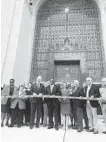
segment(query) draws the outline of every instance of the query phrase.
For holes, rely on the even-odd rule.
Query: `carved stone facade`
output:
[[[55,70],[59,79],[61,78],[58,69],[61,65],[62,76],[71,77],[70,72],[73,72],[75,66],[81,69],[81,78],[88,75],[92,76],[96,82],[100,80],[102,76],[106,76],[106,0],[32,0],[34,5],[29,5],[29,0],[13,0],[9,1],[5,0],[2,0],[2,6],[3,4],[2,13],[2,45],[1,70],[2,74],[1,83],[4,84],[8,84],[10,78],[14,78],[17,85],[28,83],[30,79],[31,81],[35,80],[37,75],[40,74],[43,76],[43,80],[47,80],[53,77],[56,78],[55,74]],[[68,67],[71,71],[67,70]],[[66,63],[61,63],[64,61]],[[67,68],[68,62],[69,64]]]
[[[31,72],[31,77],[30,79],[31,81],[35,79],[38,74],[42,75],[44,80],[46,80],[51,77],[54,77],[54,70],[55,66],[54,62],[58,60],[67,60],[75,60],[80,61],[81,75],[86,74],[90,76],[95,80],[93,81],[99,81],[103,75],[104,70],[103,65],[104,62],[102,37],[101,36],[101,32],[100,13],[97,4],[92,0],[87,1],[87,0],[50,0],[45,2],[38,12],[36,28],[35,29],[35,41],[34,45],[33,56]],[[66,11],[64,10],[69,9]],[[49,73],[49,78],[48,76]]]

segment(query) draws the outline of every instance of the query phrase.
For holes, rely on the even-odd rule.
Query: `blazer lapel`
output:
[[[91,91],[93,87],[93,83],[90,88],[89,93],[90,95],[90,91]]]
[[[56,92],[54,91],[55,89],[55,84],[52,89],[52,92],[50,93]]]

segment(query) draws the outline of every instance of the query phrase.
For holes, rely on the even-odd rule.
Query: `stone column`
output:
[[[12,20],[11,22],[11,26],[10,33],[8,38],[8,42],[6,51],[5,58],[2,71],[2,78],[1,80],[2,84],[8,84],[9,80],[9,79],[13,77],[13,73],[15,61],[16,55],[17,46],[19,38],[20,28],[21,21],[22,15],[23,10],[24,0],[14,0],[14,9],[12,15],[13,15],[11,20]],[[4,11],[6,10],[8,9],[4,9]],[[12,4],[11,7],[13,6]]]
[[[104,77],[106,77],[106,0],[99,0],[99,4],[101,15],[102,31],[103,43],[104,49],[103,54],[104,52]]]

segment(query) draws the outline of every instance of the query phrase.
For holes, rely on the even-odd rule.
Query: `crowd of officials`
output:
[[[30,83],[28,83],[27,88],[25,85],[21,85],[17,88],[15,85],[15,81],[14,79],[10,79],[10,84],[8,85],[4,85],[1,89],[1,128],[5,125],[9,127],[15,127],[13,126],[21,127],[25,125],[29,126],[30,129],[33,129],[34,127],[39,128],[41,124],[49,129],[55,128],[57,131],[61,127],[63,127],[63,129],[68,129],[69,125],[69,119],[70,121],[70,125],[72,129],[76,129],[78,133],[79,132],[82,132],[84,128],[88,132],[93,132],[94,134],[98,134],[98,122],[97,109],[100,104],[102,111],[104,120],[105,130],[106,128],[106,78],[102,78],[102,86],[99,88],[95,85],[90,77],[86,78],[86,81],[84,82],[82,87],[79,86],[79,81],[77,80],[68,84],[64,82],[60,85],[61,84],[56,84],[54,80],[52,78],[50,81],[43,83],[42,81],[42,77],[38,76],[36,80],[36,82]],[[100,98],[100,101],[96,100],[66,99],[60,98],[62,99],[52,98],[39,98],[35,97],[38,95],[41,96],[45,95],[52,96],[50,95],[59,96],[66,96],[81,97]],[[28,98],[24,96],[30,95],[34,97],[32,97]],[[11,98],[5,97],[6,96],[11,96]],[[106,134],[106,131],[103,131],[104,134]],[[6,120],[6,123],[4,124],[4,120]]]

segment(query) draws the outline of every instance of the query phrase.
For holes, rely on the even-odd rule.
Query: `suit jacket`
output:
[[[43,84],[40,84],[40,85],[39,89],[36,83],[33,83],[31,88],[32,92],[32,93],[36,93],[38,96],[41,92],[44,96],[45,92],[45,89]],[[30,101],[31,103],[35,103],[40,104],[42,103],[42,98],[31,98]]]
[[[82,88],[80,87],[78,87],[75,92],[73,92],[71,96],[76,97],[84,97],[84,93]],[[77,107],[78,107],[82,108],[83,106],[84,101],[82,100],[73,99],[72,101],[74,106]]]
[[[19,109],[26,109],[26,99],[18,98],[14,98],[13,100],[12,98],[11,107],[13,110],[17,105],[18,104],[19,105]],[[26,95],[25,91],[22,91],[20,95],[20,97],[24,97]],[[17,91],[17,93],[13,96],[18,97],[19,97],[19,91]]]
[[[10,92],[10,85],[9,85],[5,86],[5,87],[2,91],[2,96],[9,96]],[[5,105],[7,103],[8,99],[9,98],[3,97],[1,99],[1,104]],[[13,95],[17,94],[17,87],[15,85],[14,88]]]
[[[90,89],[89,92],[89,97],[94,96],[94,98],[99,98],[100,96],[100,94],[99,89],[96,85],[92,84]],[[91,99],[90,103],[92,107],[98,107],[99,105],[98,101],[93,101],[95,100],[92,101]],[[87,90],[87,86],[85,89],[85,98],[86,96]]]
[[[58,85],[54,85],[53,90],[52,88],[52,93],[51,90],[50,85],[46,87],[46,95],[51,95],[60,96],[61,94],[60,86]],[[47,103],[51,103],[53,100],[53,103],[57,103],[55,102],[59,103],[59,100],[54,98],[55,99],[47,99]]]

